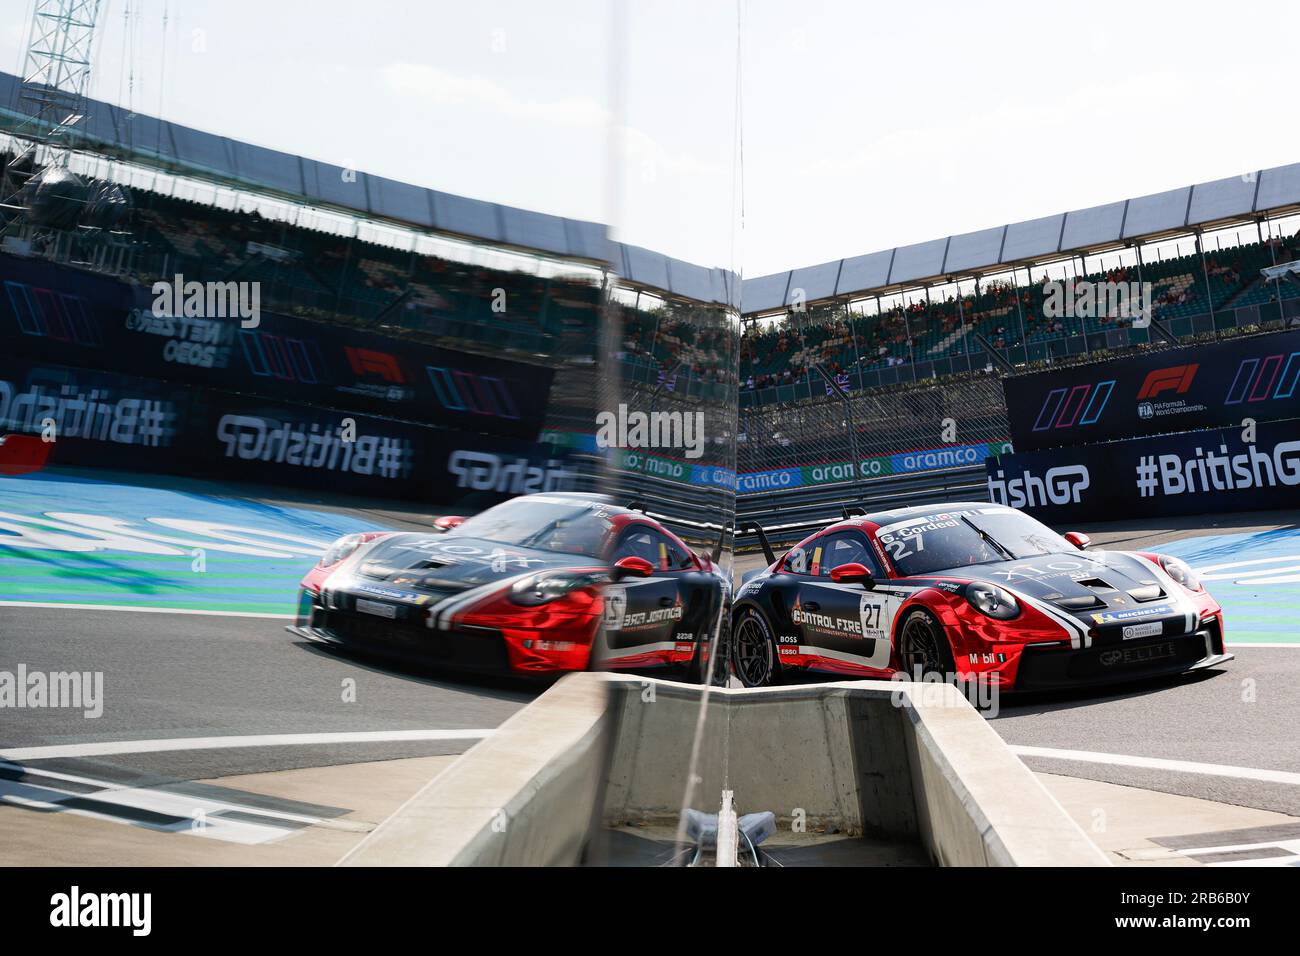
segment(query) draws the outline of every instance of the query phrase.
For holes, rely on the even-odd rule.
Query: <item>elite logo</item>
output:
[[[1197,363],[1154,370],[1147,375],[1137,397],[1139,401],[1153,398],[1164,392],[1172,390],[1176,394],[1185,394],[1189,389],[1199,367]]]

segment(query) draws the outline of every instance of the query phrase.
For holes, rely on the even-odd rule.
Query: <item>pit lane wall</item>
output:
[[[579,863],[596,824],[676,823],[682,803],[715,812],[723,788],[732,789],[741,811],[772,810],[786,831],[797,818],[810,834],[820,828],[919,843],[939,865],[1106,865],[1106,860],[959,692],[946,685],[867,681],[757,690],[704,689],[697,686],[653,679],[584,674],[567,677],[449,768],[346,858],[348,865],[550,865]],[[687,779],[696,779],[687,798]]]

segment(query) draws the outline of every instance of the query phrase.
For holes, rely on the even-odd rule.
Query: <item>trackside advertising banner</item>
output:
[[[1260,423],[1251,429],[1228,428],[1128,440],[1073,448],[1008,454],[986,461],[990,501],[1025,510],[1047,523],[1120,519],[1154,514],[1177,515],[1295,507],[1300,500],[1300,418]]]
[[[251,394],[272,400],[350,408],[370,414],[535,441],[542,426],[554,373],[550,367],[460,352],[386,335],[259,310],[255,316],[207,317],[205,307],[191,307],[183,293],[166,295],[46,262],[0,255],[0,345],[10,356]]]
[[[1238,425],[1246,419],[1266,421],[1300,416],[1300,329],[1161,351],[1106,362],[1006,378],[1003,384],[1014,446],[1021,452],[1210,427]]]
[[[1005,441],[967,445],[954,445],[936,449],[918,450],[862,459],[858,464],[857,475],[851,460],[739,474],[737,479],[739,495],[854,481],[859,478],[873,478],[950,468],[980,465],[988,456],[1008,453],[1012,446]]]
[[[612,466],[621,471],[636,473],[689,485],[706,486],[735,490],[737,477],[733,470],[720,466],[699,464],[633,450],[612,449]],[[542,433],[540,441],[573,454],[600,456],[608,453],[597,445],[595,434],[557,430],[547,430]]]
[[[0,358],[0,433],[38,435],[50,442],[49,463],[191,475],[230,481],[262,482],[449,504],[468,499],[483,505],[518,494],[572,488],[577,478],[575,467],[563,451],[541,444],[299,405],[279,404],[229,393],[167,384],[148,379]]]

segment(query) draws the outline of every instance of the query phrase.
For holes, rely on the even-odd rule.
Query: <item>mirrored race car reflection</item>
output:
[[[709,645],[730,589],[714,555],[698,553],[652,517],[594,493],[553,493],[516,497],[470,518],[443,517],[427,532],[368,532],[340,537],[301,582],[297,620],[288,630],[299,637],[483,673],[548,676],[579,670],[672,667],[684,670],[690,680],[701,680],[709,659]]]

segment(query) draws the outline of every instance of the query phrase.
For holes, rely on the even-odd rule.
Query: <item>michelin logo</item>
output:
[[[1083,493],[1090,485],[1090,473],[1085,465],[1055,466],[1047,470],[1041,478],[1034,476],[1030,470],[1024,470],[1020,476],[1006,477],[1002,469],[998,469],[995,476],[990,476],[987,481],[991,501],[1013,508],[1034,507],[1052,505],[1079,504]]]

